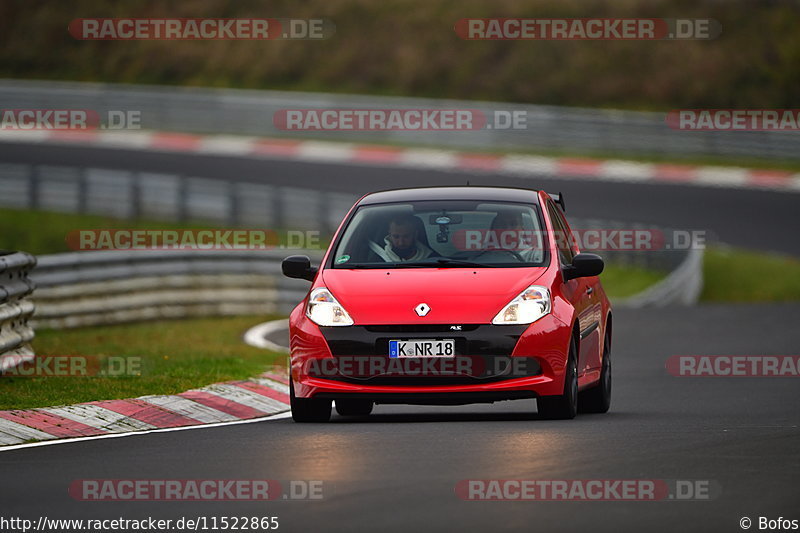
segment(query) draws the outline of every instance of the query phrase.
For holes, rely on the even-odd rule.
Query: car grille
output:
[[[443,325],[380,325],[340,327],[324,327],[320,328],[333,355],[366,356],[388,355],[388,341],[394,339],[454,339],[456,344],[456,353],[465,355],[510,356],[513,351],[520,336],[527,329],[527,325],[496,326],[483,324],[457,325],[461,330],[454,330],[452,325]]]
[[[320,328],[334,357],[335,368],[319,373],[309,369],[309,375],[345,382],[381,386],[424,386],[481,384],[541,374],[541,367],[535,358],[510,357],[520,336],[528,326],[459,325],[455,330],[451,324],[435,324],[431,325],[384,325],[354,326],[346,328],[324,327]],[[392,359],[388,357],[390,340],[441,339],[454,339],[456,355],[455,359],[440,359],[423,361],[424,358]]]

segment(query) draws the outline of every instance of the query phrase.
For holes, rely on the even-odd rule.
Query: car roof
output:
[[[538,191],[533,189],[502,187],[470,186],[437,186],[429,187],[413,188],[390,190],[371,193],[362,198],[358,205],[368,205],[386,203],[429,200],[469,200],[523,202],[538,204]]]

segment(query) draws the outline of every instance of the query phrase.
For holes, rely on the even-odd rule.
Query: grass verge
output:
[[[208,230],[221,229],[223,225],[218,222],[189,221],[184,223],[147,220],[122,219],[99,215],[61,213],[45,211],[0,208],[0,235],[2,235],[1,249],[26,251],[35,255],[75,251],[68,246],[67,237],[70,231],[91,230],[113,230],[117,229],[134,230]],[[245,229],[263,229],[266,233],[266,246],[289,245],[287,231],[273,228],[249,228]],[[319,244],[324,249],[329,241],[328,235],[319,235]]]
[[[734,248],[710,247],[706,252],[704,258],[704,285],[700,301],[715,302],[779,302],[800,301],[800,260],[789,256],[744,250]]]
[[[604,288],[608,296],[612,301],[632,296],[646,289],[650,286],[662,280],[668,274],[665,272],[648,270],[635,267],[607,264],[600,278]]]
[[[241,336],[249,327],[275,317],[243,316],[154,322],[63,330],[38,330],[33,345],[37,357],[78,355],[96,357],[104,365],[110,357],[141,358],[126,360],[136,362],[141,376],[109,377],[0,377],[0,409],[15,409],[63,405],[99,400],[129,398],[151,394],[174,394],[217,382],[246,379],[267,370],[273,363],[281,361],[282,355],[249,346],[242,342]]]
[[[204,229],[210,226],[199,223],[184,223],[143,220],[129,220],[97,215],[62,213],[36,210],[10,209],[4,208],[0,210],[0,233],[2,240],[0,247],[4,249],[25,251],[34,254],[46,254],[68,252],[72,251],[67,244],[67,234],[73,230],[110,229],[172,230],[185,229]]]

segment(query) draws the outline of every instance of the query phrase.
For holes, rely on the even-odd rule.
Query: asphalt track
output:
[[[706,230],[711,239],[742,247],[800,255],[800,194],[765,190],[724,188],[670,184],[614,182],[586,179],[521,178],[489,173],[462,173],[422,169],[393,168],[361,165],[304,162],[275,159],[216,156],[86,147],[78,145],[46,145],[2,142],[0,146],[0,161],[10,163],[81,166],[178,174],[187,176],[246,181],[259,181],[279,185],[351,192],[362,194],[377,190],[418,186],[472,184],[539,188],[565,194],[568,216],[648,223],[688,230]]]
[[[573,421],[547,421],[536,418],[533,399],[463,407],[379,406],[369,418],[347,419],[335,416],[329,424],[296,424],[286,419],[243,425],[65,444],[0,453],[2,515],[60,518],[124,518],[199,516],[278,516],[283,531],[498,531],[740,531],[738,523],[743,516],[800,519],[800,493],[796,487],[800,466],[800,392],[795,378],[684,378],[669,376],[664,367],[666,358],[675,354],[796,354],[800,330],[787,326],[800,320],[799,305],[739,305],[617,311],[613,359],[615,368],[613,409],[606,415],[581,415]],[[708,480],[717,490],[712,500],[636,502],[465,502],[455,495],[456,482],[467,479],[623,479]],[[67,494],[69,483],[79,479],[210,479],[302,480],[323,480],[323,500],[314,501],[174,503],[170,502],[78,502]]]
[[[758,517],[800,519],[800,410],[800,391],[797,378],[678,378],[666,372],[664,363],[671,355],[795,355],[800,342],[799,304],[739,305],[615,311],[614,401],[607,415],[581,415],[573,421],[539,421],[533,400],[456,407],[378,406],[371,417],[356,419],[333,418],[331,424],[297,424],[285,419],[233,426],[99,440],[0,452],[0,517],[115,518],[226,516],[279,516],[282,531],[498,531],[741,531],[739,520],[747,515],[758,530]],[[709,229],[731,244],[800,254],[798,240],[791,237],[798,223],[796,195],[729,189],[540,179],[531,185],[565,191],[569,215],[652,222],[693,229]],[[74,164],[182,173],[352,190],[463,182],[463,174],[230,158],[0,144],[0,161]],[[715,489],[711,500],[639,502],[463,502],[454,492],[457,482],[469,479],[649,479],[709,481]],[[323,481],[323,500],[303,501],[178,503],[174,502],[79,502],[68,496],[67,487],[77,479],[259,479]],[[472,175],[471,183],[520,184],[517,178]]]

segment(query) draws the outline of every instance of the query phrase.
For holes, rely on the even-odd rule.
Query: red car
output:
[[[290,313],[291,378],[290,383],[292,415],[296,422],[320,422],[330,420],[332,401],[342,416],[366,416],[377,403],[452,405],[518,399],[536,399],[540,418],[573,419],[577,412],[605,413],[610,407],[612,311],[598,276],[603,270],[602,258],[577,250],[565,219],[562,195],[522,189],[486,187],[430,187],[379,192],[366,195],[354,205],[339,228],[319,268],[312,267],[308,256],[288,256],[281,265],[284,275],[313,282],[308,297]]]

